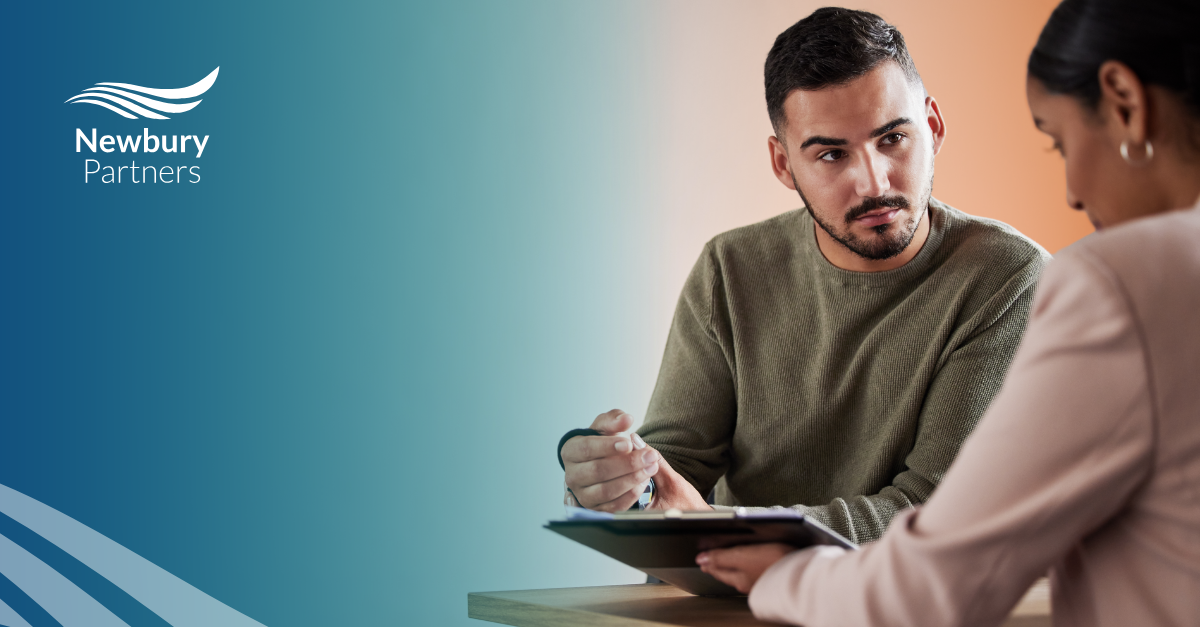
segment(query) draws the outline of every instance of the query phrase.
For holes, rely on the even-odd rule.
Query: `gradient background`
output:
[[[678,290],[705,239],[800,205],[769,173],[761,67],[774,36],[822,2],[652,2],[279,3],[269,7],[149,3],[11,6],[0,26],[5,88],[0,167],[0,482],[63,511],[265,625],[466,624],[467,591],[632,583],[641,575],[539,528],[561,514],[561,474],[551,452],[560,434],[615,406],[640,415],[649,399]],[[941,103],[950,134],[939,160],[935,196],[968,212],[1005,220],[1054,252],[1090,231],[1085,219],[1065,208],[1060,160],[1032,127],[1024,102],[1024,62],[1053,1],[969,2],[852,2],[879,13],[902,29],[929,90]],[[98,81],[181,88],[220,65],[220,77],[198,108],[167,121],[127,120],[99,107],[62,102]],[[210,134],[203,158],[74,153],[75,128],[106,134]],[[201,165],[201,184],[83,184],[83,161],[90,156],[108,164],[172,165],[180,160]],[[156,624],[131,610],[130,624]]]

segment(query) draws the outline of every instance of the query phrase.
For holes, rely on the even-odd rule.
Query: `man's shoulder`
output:
[[[706,246],[707,251],[714,256],[718,264],[727,261],[767,261],[777,259],[780,255],[789,256],[793,254],[804,245],[807,224],[811,221],[806,209],[802,208],[786,212],[759,222],[727,231],[712,238]]]
[[[1026,268],[1037,273],[1051,260],[1050,254],[1041,246],[1008,224],[997,220],[971,215],[931,198],[931,207],[941,215],[944,231],[940,254],[943,259],[941,266],[987,269],[992,274],[1016,273]]]

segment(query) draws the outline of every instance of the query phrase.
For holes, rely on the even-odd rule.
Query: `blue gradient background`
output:
[[[0,166],[0,483],[53,506],[265,625],[479,624],[466,618],[466,592],[635,582],[638,574],[544,531],[539,525],[560,514],[561,476],[550,452],[559,434],[617,403],[639,412],[646,404],[660,346],[646,346],[659,325],[631,307],[655,288],[646,277],[659,227],[648,204],[642,140],[650,131],[635,113],[655,96],[640,59],[651,40],[637,3],[479,2],[271,5],[156,3],[17,4],[6,7],[0,30],[4,83]],[[219,78],[197,109],[165,121],[127,120],[103,108],[62,102],[98,81],[181,88],[219,67]],[[210,134],[204,157],[75,153],[75,128],[100,134]],[[84,184],[85,158],[112,165],[200,165],[200,184]],[[155,619],[131,610],[122,617],[135,626]]]

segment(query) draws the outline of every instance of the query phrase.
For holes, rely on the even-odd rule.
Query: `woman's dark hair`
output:
[[[897,62],[910,81],[919,84],[920,78],[900,32],[893,26],[874,13],[833,7],[819,8],[780,34],[767,56],[764,73],[768,115],[778,135],[786,122],[783,103],[793,90],[818,90],[830,86],[843,85],[865,74],[882,62],[889,59]]]
[[[1053,12],[1042,31],[1028,62],[1028,74],[1042,83],[1049,92],[1077,97],[1088,107],[1095,109],[1100,99],[1099,67],[1106,61],[1115,60],[1124,63],[1147,85],[1158,85],[1181,95],[1193,116],[1200,117],[1200,9],[1198,0],[1064,0]]]

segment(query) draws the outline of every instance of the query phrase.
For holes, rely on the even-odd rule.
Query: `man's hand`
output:
[[[700,553],[696,558],[696,563],[700,566],[702,571],[735,588],[740,592],[747,594],[765,571],[780,559],[796,549],[789,545],[774,543],[770,544],[746,545],[723,549],[716,549]]]
[[[712,508],[692,484],[674,470],[664,458],[659,463],[658,473],[653,476],[655,483],[656,493],[650,509],[659,510],[673,509],[686,510],[707,510]]]
[[[597,417],[589,427],[604,434],[600,436],[579,436],[572,438],[563,446],[561,454],[565,469],[566,483],[580,506],[599,511],[614,512],[627,510],[637,502],[651,477],[660,471],[661,454],[644,444],[638,434],[620,435],[632,426],[632,418],[623,411],[615,409]]]

